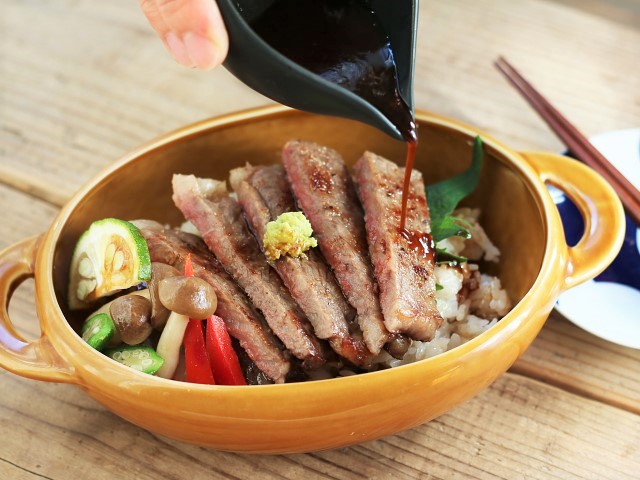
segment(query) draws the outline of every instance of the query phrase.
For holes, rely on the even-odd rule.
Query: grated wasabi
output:
[[[287,212],[278,216],[276,220],[272,221],[267,224],[263,240],[263,245],[266,257],[270,261],[274,261],[285,255],[296,257],[304,256],[305,252],[309,249],[317,246],[317,240],[312,237],[313,231],[310,223],[302,212]]]

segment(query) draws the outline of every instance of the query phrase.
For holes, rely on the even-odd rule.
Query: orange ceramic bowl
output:
[[[537,335],[561,291],[597,275],[614,257],[622,243],[623,219],[622,206],[611,188],[596,173],[576,161],[548,153],[518,153],[469,127],[434,115],[419,112],[420,142],[416,165],[430,183],[460,172],[470,163],[472,137],[480,133],[486,142],[486,156],[479,187],[466,204],[482,207],[484,226],[502,252],[501,262],[491,273],[499,275],[515,306],[499,323],[470,342],[436,357],[398,368],[356,376],[306,383],[244,387],[206,386],[177,382],[139,373],[109,359],[87,346],[70,325],[65,296],[69,261],[75,241],[91,222],[102,217],[147,218],[178,225],[183,219],[171,200],[171,175],[177,172],[224,179],[230,169],[248,162],[259,164],[279,161],[279,149],[291,138],[308,139],[335,148],[352,164],[366,148],[402,164],[406,146],[369,127],[351,121],[311,115],[276,106],[214,118],[164,136],[131,152],[88,183],[63,209],[44,236],[25,240],[0,253],[0,364],[7,370],[34,379],[75,384],[119,416],[158,434],[217,449],[259,453],[305,452],[345,446],[399,432],[434,418],[479,392],[510,367]],[[12,289],[29,275],[35,277],[37,310],[43,336],[34,342],[26,341],[14,330],[6,310]],[[543,183],[556,184],[572,198],[585,218],[586,234],[574,248],[566,245],[559,216]]]

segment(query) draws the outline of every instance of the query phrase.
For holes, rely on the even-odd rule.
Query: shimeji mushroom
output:
[[[151,314],[151,304],[149,300],[139,295],[132,294],[120,297],[111,303],[109,312],[121,339],[125,344],[132,345],[137,345],[143,342],[148,338],[152,331],[152,327],[150,322]]]
[[[154,329],[161,331],[164,327],[170,314],[170,310],[162,304],[159,297],[158,286],[163,279],[176,276],[180,276],[180,272],[175,268],[167,264],[155,262],[152,262],[151,266],[152,270],[152,275],[151,279],[148,283],[147,282],[152,309],[151,320],[151,324]]]
[[[98,315],[103,314],[107,314],[111,320],[111,313],[110,311],[113,304],[122,297],[118,297],[105,304],[95,311],[89,315],[85,324],[92,318]],[[120,335],[120,330],[116,327],[113,334],[107,344],[110,347],[114,347],[122,343],[123,341]],[[149,299],[149,291],[145,289],[139,290],[134,293],[129,295],[135,295],[140,297],[148,301]]]
[[[209,283],[197,277],[176,276],[166,278],[160,281],[158,285],[158,290],[160,301],[170,310],[187,316],[196,320],[202,320],[207,318],[215,312],[217,305],[217,297],[213,288]]]
[[[190,318],[175,312],[171,312],[158,342],[156,350],[159,356],[164,359],[164,363],[160,369],[156,372],[157,376],[170,379],[174,374],[180,358],[180,351],[187,326]]]

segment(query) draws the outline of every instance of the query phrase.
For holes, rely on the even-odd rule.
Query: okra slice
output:
[[[116,361],[136,370],[149,374],[153,374],[162,366],[164,362],[163,358],[158,355],[153,348],[141,344],[136,346],[125,346],[117,348],[104,350],[104,354]]]
[[[109,342],[113,337],[115,333],[115,327],[114,323],[108,314],[104,313],[99,313],[88,318],[84,323],[81,329],[81,335],[84,341],[93,348],[100,351],[104,349]]]

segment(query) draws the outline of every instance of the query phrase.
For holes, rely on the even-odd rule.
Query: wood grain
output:
[[[193,71],[177,65],[170,59],[146,22],[135,1],[102,2],[66,0],[32,3],[10,0],[2,2],[3,25],[1,90],[3,111],[0,130],[0,144],[3,150],[0,177],[9,182],[18,179],[20,189],[28,178],[55,191],[52,196],[38,188],[33,191],[57,202],[69,197],[76,189],[108,163],[139,144],[167,131],[210,115],[267,103],[265,99],[234,80],[223,68],[212,72]]]
[[[578,8],[595,15],[607,18],[625,25],[631,26],[637,28],[640,23],[640,3],[636,0],[608,0],[604,2],[599,0],[551,0],[557,3],[562,3],[574,8]]]
[[[540,335],[511,370],[486,391],[433,422],[404,433],[351,448],[306,455],[255,457],[210,451],[153,436],[112,415],[75,387],[35,382],[0,371],[0,479],[133,478],[137,479],[266,478],[505,478],[572,478],[615,479],[636,478],[640,467],[640,352],[601,341],[553,313]],[[270,102],[246,88],[223,69],[207,72],[189,70],[172,63],[144,19],[135,1],[44,0],[2,0],[0,7],[0,184],[0,248],[47,229],[58,209],[86,180],[130,149],[162,133],[209,116]],[[458,0],[454,2],[422,2],[416,72],[416,106],[471,123],[517,149],[562,150],[562,145],[491,66],[500,53],[517,66],[562,112],[587,134],[636,126],[640,118],[640,61],[640,24],[620,13],[625,3],[632,12],[640,4],[631,0],[616,0],[612,11],[604,2],[528,0]],[[22,334],[37,337],[32,285],[27,282],[15,294],[9,312]],[[608,16],[593,15],[604,8]]]
[[[640,414],[640,350],[625,347],[605,341],[577,327],[554,311],[539,335],[522,357],[516,363],[510,371],[534,378],[581,395]]]
[[[558,151],[564,149],[537,116],[491,65],[500,54],[508,59],[561,111],[588,135],[603,131],[635,126],[640,116],[640,92],[633,86],[640,71],[640,30],[614,24],[595,16],[579,14],[573,9],[542,1],[521,1],[515,2],[462,0],[454,2],[422,2],[421,39],[417,61],[416,104],[467,122],[489,132],[516,149],[539,149]]]
[[[491,387],[472,400],[434,421],[398,435],[344,449],[303,455],[269,456],[251,456],[211,451],[158,437],[122,421],[96,404],[77,389],[70,386],[38,383],[19,378],[5,372],[0,375],[4,387],[16,393],[0,403],[0,434],[6,439],[0,457],[5,463],[17,465],[30,472],[47,471],[48,478],[89,478],[96,480],[116,478],[157,479],[178,479],[183,478],[202,479],[218,475],[230,478],[327,478],[344,479],[367,478],[414,478],[428,473],[428,478],[460,478],[537,479],[564,478],[631,479],[640,468],[637,445],[640,440],[640,418],[630,413],[589,400],[514,374],[506,374]],[[48,446],[56,442],[54,452],[47,453]]]

